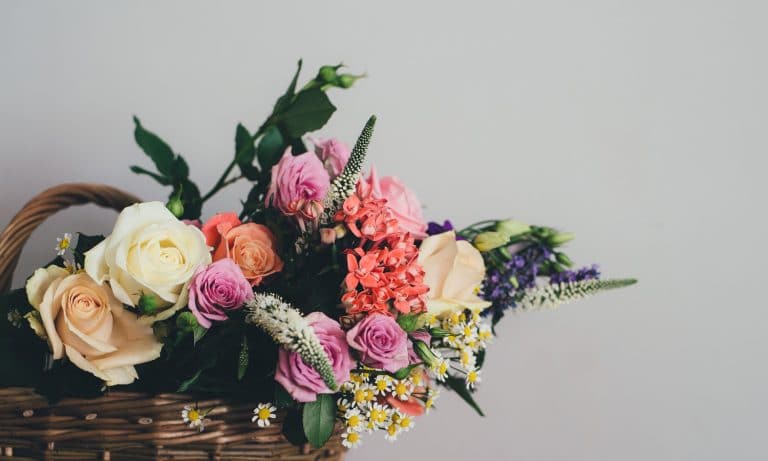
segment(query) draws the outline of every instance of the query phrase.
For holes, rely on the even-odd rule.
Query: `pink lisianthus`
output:
[[[308,152],[296,156],[292,155],[289,147],[278,163],[271,168],[271,182],[266,198],[266,204],[277,208],[285,215],[298,217],[299,222],[316,220],[322,212],[322,202],[330,186],[330,177],[322,162],[314,153]]]
[[[281,347],[278,358],[278,366],[275,377],[276,381],[283,386],[292,397],[299,402],[308,402],[315,401],[317,394],[334,393],[326,385],[317,371],[305,363],[297,353],[287,351]],[[305,317],[314,331],[316,336],[323,347],[332,367],[336,381],[340,384],[349,380],[350,374],[355,365],[354,361],[351,356],[344,332],[338,323],[320,312],[312,312]]]
[[[351,347],[359,351],[361,355],[361,361],[370,367],[383,369],[390,372],[394,372],[409,365],[408,342],[407,335],[394,318],[378,313],[374,313],[369,315],[347,332],[347,341]]]
[[[342,172],[348,161],[350,156],[350,150],[344,143],[337,139],[333,138],[326,139],[314,138],[310,138],[314,146],[316,155],[318,156],[331,177],[334,178]]]
[[[390,176],[379,178],[375,169],[372,167],[369,176],[358,183],[358,193],[362,198],[387,199],[386,204],[397,220],[401,229],[419,239],[426,237],[427,225],[423,217],[421,204],[415,194],[398,179]]]
[[[209,265],[198,268],[189,285],[189,309],[195,316],[201,326],[209,329],[212,325],[212,321],[223,321],[228,318],[227,312],[240,309],[246,301],[250,300],[254,297],[250,282],[246,279],[238,265],[231,259],[221,259]]]

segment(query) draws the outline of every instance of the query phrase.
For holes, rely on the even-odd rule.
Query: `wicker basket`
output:
[[[153,396],[116,391],[95,399],[65,399],[55,405],[50,405],[32,390],[23,388],[0,389],[0,460],[123,460],[130,461],[163,460],[175,461],[212,460],[254,461],[259,460],[342,460],[344,452],[338,430],[324,448],[314,450],[308,445],[297,447],[289,443],[281,433],[284,415],[280,414],[270,427],[260,429],[250,422],[254,404],[235,403],[224,399],[201,399],[186,394],[166,394]],[[30,200],[12,220],[0,236],[0,292],[7,292],[23,246],[36,227],[52,214],[73,205],[91,203],[118,210],[138,201],[136,197],[109,186],[89,184],[68,184],[51,188]],[[203,408],[212,408],[204,433],[191,429],[181,421],[180,414],[184,406],[195,404]]]

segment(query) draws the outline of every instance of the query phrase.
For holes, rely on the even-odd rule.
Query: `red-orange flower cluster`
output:
[[[417,260],[418,248],[412,235],[399,230],[398,221],[386,204],[386,199],[374,199],[370,196],[361,198],[358,194],[354,194],[345,201],[342,209],[335,216],[336,221],[345,223],[351,233],[361,239],[359,246],[346,254],[348,273],[344,282],[346,292],[342,297],[342,302],[346,305],[348,314],[367,314],[375,312],[393,316],[392,308],[402,313],[418,313],[426,311],[426,294],[429,289],[424,283],[424,272]]]

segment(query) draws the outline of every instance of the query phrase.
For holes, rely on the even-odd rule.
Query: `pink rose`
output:
[[[421,204],[413,192],[395,177],[387,177],[379,178],[375,169],[372,166],[369,176],[358,183],[358,191],[364,198],[370,194],[374,199],[386,199],[389,207],[399,222],[400,229],[411,234],[418,239],[426,237],[427,225],[423,217]]]
[[[287,215],[309,220],[317,219],[322,211],[322,202],[330,186],[330,177],[322,162],[314,153],[308,152],[296,156],[292,155],[289,147],[278,163],[271,168],[271,182],[266,198],[266,206],[274,206]]]
[[[240,309],[245,302],[253,298],[253,294],[250,282],[246,279],[238,265],[231,259],[221,259],[205,267],[198,268],[190,282],[189,291],[189,309],[195,316],[201,326],[209,329],[212,325],[212,321],[223,321],[228,319],[226,312]]]
[[[347,341],[351,347],[361,352],[361,361],[371,367],[383,369],[390,372],[394,372],[409,365],[409,354],[408,347],[409,341],[406,333],[392,317],[381,314],[370,314],[347,332]]]
[[[315,369],[305,363],[297,353],[287,351],[281,348],[279,352],[277,372],[274,379],[282,385],[294,399],[300,402],[307,402],[316,401],[316,394],[334,393],[325,384],[322,378]],[[339,324],[322,313],[314,312],[305,317],[311,326],[324,349],[329,359],[333,369],[336,382],[340,384],[349,380],[350,372],[355,365],[350,353],[344,333]]]
[[[324,139],[314,138],[310,138],[315,147],[315,152],[322,162],[331,177],[334,178],[342,172],[347,163],[350,156],[350,149],[342,142],[334,138]]]

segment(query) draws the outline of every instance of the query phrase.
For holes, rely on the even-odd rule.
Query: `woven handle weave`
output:
[[[31,199],[12,219],[0,236],[0,293],[5,293],[10,289],[13,273],[16,267],[24,245],[36,228],[50,215],[74,205],[93,204],[119,211],[128,206],[139,201],[137,197],[110,186],[97,184],[74,183],[61,185],[50,188]]]

